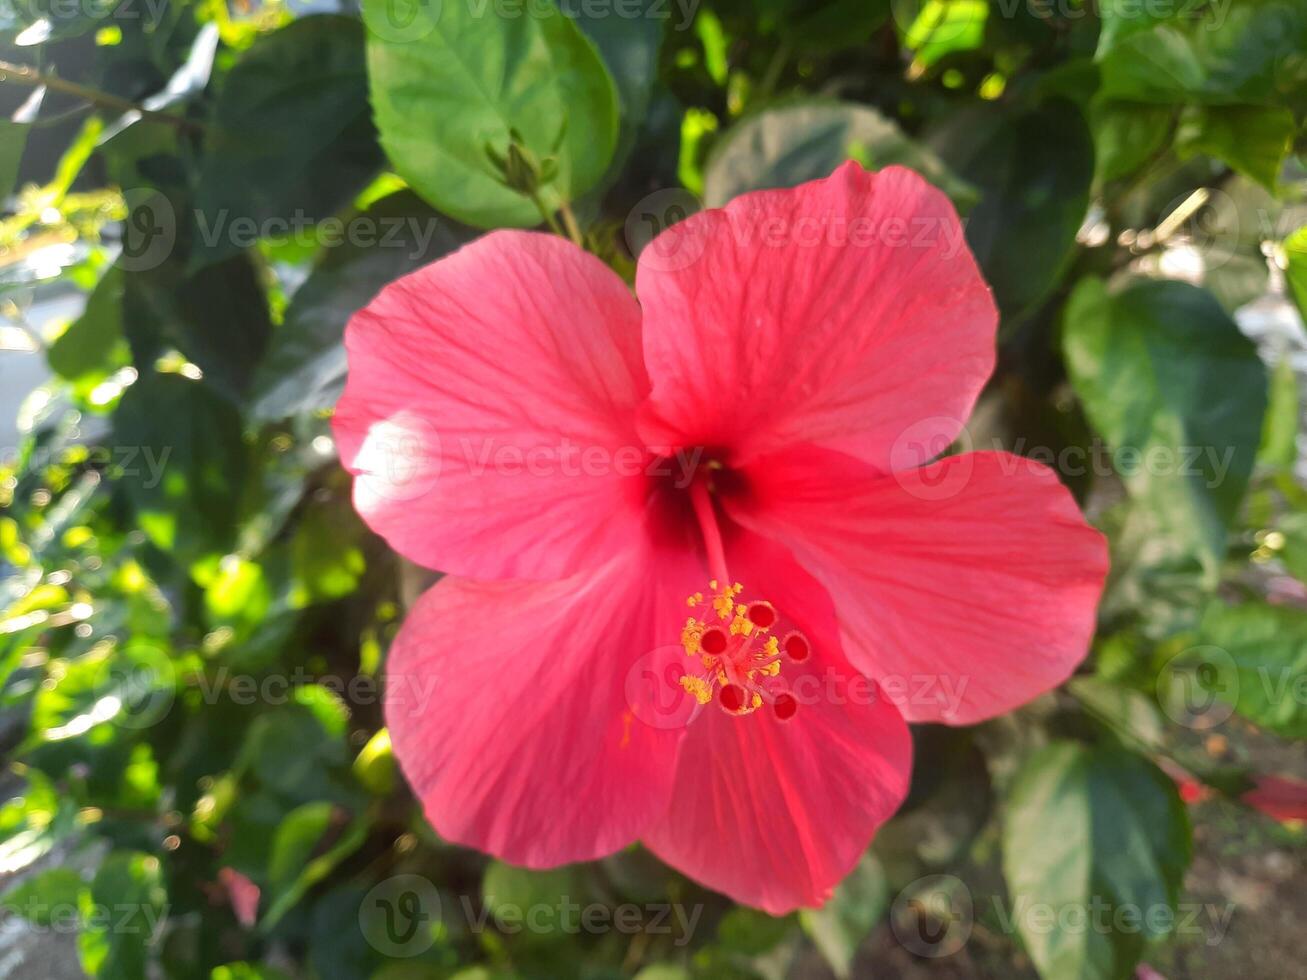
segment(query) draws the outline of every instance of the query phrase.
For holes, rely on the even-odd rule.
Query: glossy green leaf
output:
[[[204,150],[196,199],[197,243],[202,246],[192,259],[194,265],[219,259],[270,235],[304,232],[309,224],[339,211],[371,178],[383,163],[368,108],[364,32],[357,19],[331,15],[301,17],[280,30],[261,36],[228,72],[220,89]]]
[[[914,53],[918,65],[929,66],[952,53],[972,50],[982,45],[990,7],[985,0],[926,0],[904,33],[903,42],[906,48]],[[903,10],[896,10],[897,16],[902,20]],[[902,8],[908,6],[900,1],[897,7]]]
[[[1086,279],[1078,285],[1065,308],[1063,346],[1069,375],[1091,423],[1113,449],[1113,461],[1132,495],[1147,505],[1170,537],[1186,545],[1213,572],[1225,552],[1227,533],[1246,488],[1259,440],[1267,396],[1266,373],[1253,345],[1208,292],[1180,281],[1139,280],[1112,294],[1100,280]]]
[[[14,191],[29,132],[37,118],[45,96],[45,89],[34,90],[15,104],[9,101],[5,102],[5,110],[0,116],[0,202],[4,201]],[[7,52],[0,47],[0,56],[5,56]]]
[[[180,252],[153,268],[130,271],[125,280],[124,328],[138,369],[152,365],[155,358],[175,348],[202,370],[207,385],[227,395],[234,402],[243,402],[255,370],[269,342],[272,327],[266,294],[256,269],[247,255],[237,254],[187,273]]]
[[[247,458],[238,411],[203,384],[175,374],[143,373],[124,394],[114,418],[115,440],[132,458],[124,461],[116,486],[133,505],[139,526],[157,546],[194,559],[208,552],[227,553],[232,543],[240,501],[232,491],[247,473]]]
[[[1094,172],[1094,148],[1090,129],[1076,104],[1057,99],[1037,109],[1015,114],[993,108],[955,115],[935,137],[936,148],[954,170],[979,188],[982,200],[968,213],[967,239],[1006,317],[1012,317],[1030,309],[1056,288],[1067,269],[1079,229],[1088,212],[1090,187]]]
[[[343,335],[349,316],[368,303],[387,283],[459,247],[473,237],[474,232],[434,212],[409,191],[387,196],[351,219],[351,227],[367,236],[348,238],[324,250],[306,282],[295,293],[280,327],[273,334],[266,357],[260,364],[253,380],[253,401],[249,411],[254,419],[275,420],[332,407],[343,389],[346,369]]]
[[[1175,111],[1172,107],[1108,100],[1096,100],[1091,107],[1090,119],[1096,158],[1096,175],[1100,181],[1115,180],[1133,173],[1166,146]]]
[[[1293,0],[1232,4],[1220,9],[1204,4],[1154,5],[1151,12],[1140,15],[1148,5],[1131,4],[1128,0],[1113,0],[1122,11],[1119,17],[1108,18],[1096,56],[1102,70],[1103,96],[1139,101],[1185,105],[1195,103],[1214,105],[1265,104],[1294,92],[1307,78],[1307,64],[1297,55],[1307,43],[1307,10]]]
[[[88,298],[85,310],[48,348],[47,356],[51,369],[62,377],[74,381],[89,375],[103,375],[127,362],[127,351],[123,333],[122,317],[124,294],[123,274],[116,266],[107,271]]]
[[[1301,313],[1307,318],[1307,224],[1286,237],[1283,246],[1286,263],[1286,278],[1292,295]]]
[[[720,206],[739,194],[754,190],[795,186],[806,181],[825,177],[850,158],[873,170],[894,164],[910,167],[944,190],[962,207],[974,199],[973,189],[950,173],[934,154],[906,137],[896,124],[870,107],[831,101],[807,101],[762,111],[734,126],[714,149],[705,169],[705,199],[708,206]]]
[[[1143,758],[1116,748],[1092,748],[1070,742],[1055,742],[1026,759],[1010,785],[1003,829],[1003,868],[1010,898],[1011,920],[1042,977],[1060,980],[1124,980],[1131,975],[1148,942],[1165,936],[1176,923],[1174,909],[1191,852],[1189,822],[1172,780]]]
[[[1201,109],[1182,127],[1178,137],[1178,151],[1182,157],[1203,154],[1214,157],[1273,191],[1277,185],[1283,162],[1289,153],[1297,126],[1293,113],[1286,108],[1251,106],[1216,106]]]
[[[656,0],[640,0],[619,17],[612,9],[583,4],[563,8],[573,17],[584,34],[596,47],[613,80],[619,101],[619,129],[613,155],[604,178],[595,186],[598,191],[615,180],[625,165],[634,147],[639,130],[646,120],[658,66],[658,57],[668,22],[674,15],[673,8]]]
[[[343,860],[359,848],[367,836],[367,821],[350,820],[348,814],[331,803],[315,802],[303,805],[287,815],[278,827],[273,842],[268,868],[268,896],[259,928],[270,931],[298,903],[309,888],[326,877]]]
[[[364,3],[372,107],[383,146],[398,172],[434,207],[462,221],[482,227],[536,225],[542,217],[529,199],[503,185],[487,151],[504,155],[514,131],[537,159],[553,158],[556,172],[541,190],[548,208],[578,198],[603,178],[617,143],[619,96],[595,48],[574,23],[551,5],[528,4],[511,17],[495,8],[461,3],[425,4],[417,0],[368,0]]]

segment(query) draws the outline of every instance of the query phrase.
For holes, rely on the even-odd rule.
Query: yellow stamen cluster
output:
[[[708,678],[686,673],[680,680],[680,685],[702,705],[713,700],[715,686],[730,684],[731,680],[720,662],[718,655],[702,652],[701,638],[709,626],[709,615],[701,618],[690,615],[681,631],[681,643],[687,656],[698,658],[702,665],[711,671]],[[749,619],[747,605],[735,601],[743,590],[742,583],[720,585],[716,579],[708,582],[712,593],[706,600],[703,592],[696,592],[686,600],[691,610],[704,605],[709,605],[729,635],[746,638],[767,633],[770,627],[760,627]],[[768,636],[759,649],[747,654],[738,668],[749,683],[759,676],[774,677],[780,673],[779,640],[774,636]],[[764,700],[757,692],[752,692],[749,701],[737,714],[747,714],[761,706]]]

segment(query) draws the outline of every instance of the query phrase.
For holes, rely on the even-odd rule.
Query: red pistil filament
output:
[[[731,582],[726,566],[722,541],[706,481],[696,481],[691,488],[691,498],[704,539],[707,558],[714,577],[709,583],[710,595],[698,591],[686,600],[693,612],[680,633],[685,654],[694,662],[681,679],[681,686],[703,705],[715,699],[722,711],[741,717],[767,705],[778,720],[787,721],[796,715],[798,703],[780,677],[783,662],[806,662],[812,650],[806,637],[799,630],[778,631],[780,619],[774,606],[766,600],[740,601],[743,585]]]

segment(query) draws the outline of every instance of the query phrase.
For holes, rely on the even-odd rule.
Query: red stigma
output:
[[[793,717],[796,713],[798,708],[798,702],[791,694],[783,693],[777,696],[772,706],[776,718],[781,721],[787,721]]]
[[[700,649],[706,654],[717,656],[724,652],[728,644],[727,633],[718,627],[710,627],[705,629],[699,640]]]
[[[739,712],[746,704],[746,692],[740,685],[729,683],[722,686],[719,693],[719,700],[723,708],[729,712]]]
[[[785,653],[789,659],[795,662],[801,662],[806,660],[810,653],[810,647],[805,635],[795,632],[788,635],[784,640],[783,647]]]
[[[756,601],[747,606],[747,615],[750,622],[756,627],[763,629],[768,629],[777,621],[777,615],[775,609],[768,601]]]

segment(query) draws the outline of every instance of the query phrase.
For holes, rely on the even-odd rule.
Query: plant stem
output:
[[[530,199],[535,205],[552,232],[562,237],[568,237],[550,210],[541,199],[538,193],[530,194]]]
[[[562,237],[567,238],[579,247],[584,247],[584,237],[572,211],[567,203],[563,201],[558,210],[563,219],[563,225],[560,225],[554,213],[545,203],[538,192],[530,195],[530,199],[535,205],[552,232]]]
[[[560,206],[560,212],[567,230],[568,236],[579,247],[584,247],[584,237],[581,231],[578,223],[568,203],[564,200]]]
[[[50,90],[67,94],[104,108],[123,113],[135,112],[146,118],[182,129],[201,131],[205,128],[198,123],[173,114],[149,109],[135,102],[46,73],[29,66],[0,61],[0,82],[6,81],[36,87],[43,86]]]

